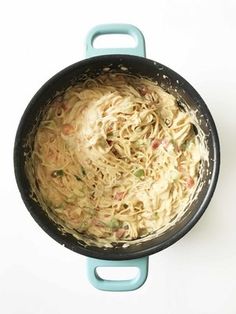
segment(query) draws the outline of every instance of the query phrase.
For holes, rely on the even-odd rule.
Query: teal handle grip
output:
[[[134,55],[138,56],[145,57],[145,40],[143,35],[141,31],[136,27],[130,24],[101,24],[91,29],[87,36],[86,41],[86,56],[91,57],[100,55],[119,54],[123,54]],[[94,48],[93,43],[96,37],[106,34],[126,34],[132,36],[136,42],[136,46],[131,48]]]
[[[96,288],[100,290],[111,291],[130,291],[135,290],[142,286],[147,279],[148,271],[148,257],[137,258],[139,259],[125,260],[117,261],[94,259],[96,258],[87,258],[87,270],[88,278],[91,284]],[[107,280],[100,277],[96,271],[97,267],[135,267],[139,270],[137,275],[135,278],[127,280]]]

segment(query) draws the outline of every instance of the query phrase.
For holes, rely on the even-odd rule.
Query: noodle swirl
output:
[[[45,112],[36,132],[31,154],[27,157],[26,168],[32,190],[38,202],[56,219],[69,230],[80,237],[85,236],[97,245],[104,246],[113,243],[131,241],[168,228],[181,216],[194,194],[199,183],[201,153],[199,136],[194,133],[194,119],[187,109],[183,111],[178,107],[176,99],[154,83],[148,80],[122,74],[104,74],[93,80],[89,79],[70,88],[52,101]]]

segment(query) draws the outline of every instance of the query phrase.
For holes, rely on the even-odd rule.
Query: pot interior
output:
[[[77,63],[65,69],[54,76],[38,91],[29,104],[24,113],[20,122],[15,140],[14,159],[15,173],[19,189],[26,206],[33,217],[42,228],[52,237],[61,244],[70,249],[79,253],[89,256],[104,259],[111,259],[115,260],[136,258],[154,253],[167,247],[175,242],[191,229],[201,216],[205,210],[211,198],[214,191],[218,175],[219,167],[219,145],[217,133],[214,122],[208,109],[202,99],[190,84],[179,75],[170,69],[156,62],[144,58],[125,55],[111,55],[91,58]],[[191,109],[195,111],[198,122],[205,135],[207,149],[209,153],[209,162],[204,164],[204,173],[202,181],[202,187],[197,198],[194,199],[191,206],[176,224],[160,236],[144,242],[126,247],[102,248],[86,246],[75,238],[70,234],[62,232],[60,227],[48,217],[45,211],[42,210],[38,203],[30,197],[30,186],[24,170],[25,158],[25,151],[24,144],[28,134],[40,120],[40,116],[42,109],[55,95],[58,92],[64,91],[66,88],[90,77],[95,77],[102,73],[104,69],[115,72],[122,72],[147,78],[157,82],[163,89],[172,94],[178,99],[187,104]]]

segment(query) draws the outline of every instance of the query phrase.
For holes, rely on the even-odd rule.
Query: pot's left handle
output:
[[[87,270],[88,278],[91,284],[96,288],[100,290],[111,291],[130,291],[135,290],[142,286],[146,280],[148,273],[148,257],[137,258],[139,259],[125,260],[117,261],[94,259],[96,258],[87,258]],[[97,268],[99,267],[134,267],[138,268],[138,272],[135,278],[127,280],[109,280],[102,278],[98,275]]]
[[[86,56],[91,57],[100,55],[119,54],[123,54],[134,55],[138,56],[145,57],[145,42],[144,37],[141,31],[136,27],[130,24],[101,24],[91,29],[87,36],[86,41]],[[93,44],[96,37],[108,34],[124,34],[132,36],[136,42],[136,46],[128,48],[95,48]]]

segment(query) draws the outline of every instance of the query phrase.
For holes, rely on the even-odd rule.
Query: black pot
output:
[[[216,128],[211,115],[204,101],[194,88],[181,76],[169,68],[157,62],[138,56],[144,53],[144,44],[142,35],[137,29],[129,25],[111,25],[107,26],[100,26],[92,30],[87,38],[92,42],[97,35],[104,33],[128,33],[135,37],[138,42],[139,49],[135,48],[124,52],[136,54],[137,55],[122,54],[110,54],[89,58],[71,65],[58,73],[46,82],[39,90],[32,99],[26,109],[22,117],[16,134],[14,152],[14,164],[16,180],[23,200],[30,213],[43,230],[58,242],[71,250],[89,257],[106,260],[127,260],[145,257],[164,249],[174,243],[186,234],[196,223],[202,215],[207,207],[214,192],[218,177],[220,161],[220,152],[219,141]],[[70,85],[83,79],[85,73],[92,77],[97,75],[102,72],[104,68],[110,68],[110,71],[121,71],[121,66],[128,69],[126,72],[147,77],[158,82],[164,89],[178,97],[189,105],[193,110],[197,110],[197,116],[200,125],[206,136],[206,141],[209,152],[209,164],[206,169],[203,181],[203,186],[198,196],[192,203],[190,208],[180,220],[170,229],[158,237],[140,244],[127,247],[105,248],[91,247],[85,246],[70,234],[65,234],[61,232],[56,223],[53,222],[42,209],[30,196],[30,186],[24,170],[25,157],[24,156],[24,142],[27,135],[32,129],[36,122],[40,111],[50,99],[54,97],[56,92],[66,89]],[[93,48],[93,53],[96,54],[102,53],[98,50]],[[91,53],[90,41],[87,47]],[[118,50],[107,52],[113,53]],[[140,48],[143,52],[140,53]]]

